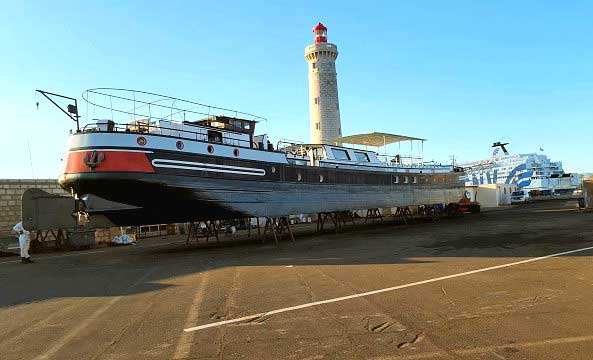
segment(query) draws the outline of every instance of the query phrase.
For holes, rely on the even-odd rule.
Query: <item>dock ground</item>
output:
[[[296,240],[262,244],[253,241],[219,247],[197,248],[169,238],[148,240],[135,246],[35,255],[36,264],[22,265],[14,257],[0,258],[0,359],[412,359],[592,359],[593,350],[593,214],[577,212],[573,202],[551,202],[414,225],[380,224],[320,235],[297,236]]]

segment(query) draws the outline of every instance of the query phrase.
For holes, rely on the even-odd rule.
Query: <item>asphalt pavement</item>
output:
[[[389,222],[347,228],[341,233],[297,236],[295,243],[284,238],[277,247],[273,242],[235,241],[220,247],[187,245],[179,238],[152,239],[132,246],[63,253],[37,254],[35,264],[23,265],[14,258],[0,258],[0,359],[410,359],[593,359],[593,213],[578,212],[573,202],[551,202],[426,223],[399,226]]]

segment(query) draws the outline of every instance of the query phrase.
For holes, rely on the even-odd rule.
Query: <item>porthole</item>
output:
[[[184,149],[184,143],[181,141],[177,141],[176,144],[177,149],[182,150]]]
[[[319,181],[321,184],[324,180],[324,177],[325,176],[321,175],[319,177]]]
[[[276,172],[276,169],[273,165],[271,168],[271,172],[274,173]]]
[[[233,152],[234,156],[237,157],[239,156],[239,149],[234,149]]]
[[[147,140],[146,138],[142,136],[137,138],[137,144],[141,146],[145,146],[147,144]]]
[[[301,181],[302,180],[302,176],[301,173],[298,173],[297,176],[297,181]]]
[[[208,145],[207,148],[208,153],[211,153],[211,155],[214,151],[214,147],[212,145]]]

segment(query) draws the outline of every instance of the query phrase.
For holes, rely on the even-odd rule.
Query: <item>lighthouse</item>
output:
[[[341,127],[337,83],[337,75],[335,65],[335,61],[338,55],[337,46],[327,42],[327,29],[321,22],[313,29],[314,35],[314,43],[305,48],[305,58],[308,63],[309,95],[310,130],[310,142],[314,144],[329,143],[333,140],[341,137]]]

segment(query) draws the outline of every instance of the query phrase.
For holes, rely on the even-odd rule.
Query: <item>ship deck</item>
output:
[[[440,223],[399,226],[389,223],[350,228],[340,234],[312,235],[310,225],[295,228],[297,242],[283,241],[278,246],[251,241],[224,240],[221,247],[185,245],[181,238],[155,238],[130,247],[107,248],[69,253],[34,254],[36,264],[20,265],[12,258],[0,258],[1,289],[0,306],[0,343],[3,359],[48,358],[75,359],[187,359],[281,359],[364,358],[387,359],[536,359],[545,358],[584,359],[593,352],[593,299],[591,295],[593,229],[592,214],[575,211],[574,202],[559,201],[533,204],[456,219],[443,219]],[[239,321],[235,319],[273,310],[278,313]],[[208,329],[199,326],[217,323]],[[363,294],[377,289],[383,292]]]

